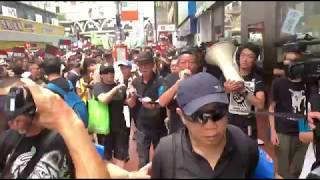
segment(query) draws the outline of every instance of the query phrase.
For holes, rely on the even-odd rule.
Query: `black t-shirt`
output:
[[[125,130],[127,130],[125,119],[123,113],[123,109],[125,98],[125,90],[123,93],[119,93],[114,96],[112,100],[108,105],[109,105],[109,111],[111,119],[110,124],[110,128],[112,132],[119,132]],[[115,84],[109,85],[102,83],[96,83],[93,88],[93,93],[95,98],[97,98],[100,94],[109,92],[111,90],[117,85]]]
[[[163,69],[161,69],[160,74],[160,76],[165,77],[170,73],[170,65],[164,64],[163,67]]]
[[[46,179],[69,178],[75,178],[75,172],[71,157],[62,137],[59,135],[57,135],[47,148],[38,162],[29,176],[29,178],[34,179]],[[39,134],[35,136],[31,137],[23,137],[22,141],[17,147],[14,154],[11,157],[15,159],[11,165],[10,171],[14,179],[16,179],[26,166],[32,157],[35,152],[40,151],[40,145],[47,136],[50,131],[45,129]],[[15,145],[19,140],[22,136],[17,132],[12,130],[8,130],[1,134],[0,139],[0,171],[3,171]]]
[[[6,96],[4,95],[0,95],[0,133],[2,133],[6,128],[7,130],[8,124],[7,126],[6,116],[4,112],[4,108]]]
[[[164,120],[166,116],[166,109],[164,108],[150,109],[144,108],[139,100],[137,100],[137,106],[139,107],[137,117],[137,129],[147,134],[150,134],[161,133],[161,134],[166,131],[165,125],[164,124]],[[147,84],[143,83],[142,77],[138,77],[133,80],[132,84],[133,86],[136,90],[138,95],[144,97],[148,97],[155,101],[159,98],[159,88],[160,88],[162,84],[162,80],[159,76],[154,74],[153,78],[152,78]]]
[[[255,115],[251,113],[247,114],[247,112],[252,111],[254,111],[254,106],[249,103],[247,98],[237,93],[230,93],[229,96],[230,100],[229,109],[230,114],[229,115],[229,123],[237,126],[241,128],[247,128],[249,125],[253,127],[251,128],[256,128],[256,120]],[[248,75],[243,77],[243,78],[245,82],[246,90],[253,95],[256,95],[257,92],[264,92],[264,84],[262,78],[256,73],[251,73]]]
[[[236,134],[235,131],[230,129],[228,124],[226,135],[226,144],[222,153],[214,169],[212,169],[207,159],[195,152],[192,146],[188,130],[184,128],[173,134],[162,138],[155,151],[154,159],[152,161],[152,178],[159,179],[201,179],[224,178],[250,178],[254,173],[259,160],[258,144],[246,135],[239,129],[238,129]],[[239,149],[243,147],[243,151]],[[239,133],[242,133],[240,138]]]
[[[274,112],[278,112],[293,113],[304,114],[305,110],[306,110],[305,105],[306,98],[305,93],[305,85],[301,82],[292,82],[285,78],[277,78],[273,80],[271,94],[272,92],[272,99],[276,104]],[[275,127],[277,132],[285,134],[298,136],[299,131],[298,124],[298,120],[280,117],[275,117]]]
[[[178,106],[177,102],[174,98],[167,106],[167,107],[169,111],[169,134],[173,133],[184,127],[182,121],[179,116],[176,112],[176,109]],[[171,74],[173,73],[169,74],[164,78],[162,86],[163,86],[164,90],[164,92],[171,88],[179,79],[179,75],[177,74]]]

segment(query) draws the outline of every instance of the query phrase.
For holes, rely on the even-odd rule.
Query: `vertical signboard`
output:
[[[138,2],[136,1],[121,1],[120,8],[121,6],[121,19],[124,21],[129,21],[138,20]]]

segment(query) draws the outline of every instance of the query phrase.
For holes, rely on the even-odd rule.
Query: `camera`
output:
[[[313,37],[308,34],[303,35],[296,35],[287,37],[279,43],[282,47],[284,52],[294,52],[301,53],[301,57],[300,61],[290,61],[287,65],[285,70],[287,78],[294,79],[302,79],[302,81],[305,85],[306,96],[307,98],[306,105],[306,109],[308,109],[308,102],[310,102],[312,111],[320,111],[320,91],[319,87],[320,73],[320,56],[315,55],[307,51],[307,46],[320,44],[320,41],[315,41]],[[316,121],[316,127],[313,133],[314,137],[315,150],[316,162],[312,166],[311,172],[308,174],[307,178],[320,178],[320,122]]]
[[[29,89],[26,88],[21,86],[16,86],[18,87],[14,87],[10,88],[9,93],[5,98],[4,111],[6,115],[7,120],[9,121],[14,119],[18,116],[23,114],[32,117],[34,117],[36,112],[36,106],[34,102],[33,98]]]
[[[316,79],[320,78],[320,56],[313,55],[312,53],[308,52],[307,51],[307,46],[320,44],[320,41],[315,41],[313,37],[312,36],[308,34],[303,34],[305,35],[298,35],[288,36],[279,40],[280,41],[275,43],[275,46],[281,46],[284,53],[285,52],[294,52],[301,53],[302,57],[301,61],[296,61],[292,62],[292,61],[288,64],[286,66],[285,73],[286,71],[286,76],[292,79],[296,79],[301,78],[305,81],[303,82],[309,81],[313,81]]]

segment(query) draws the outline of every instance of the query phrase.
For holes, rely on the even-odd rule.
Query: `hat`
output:
[[[100,74],[104,74],[113,73],[115,72],[113,65],[103,64],[105,65],[101,65],[100,68]]]
[[[177,100],[179,107],[181,107],[186,115],[190,116],[203,106],[210,103],[217,102],[227,104],[229,103],[228,98],[225,92],[221,82],[213,76],[208,73],[204,72],[200,72],[185,79],[180,82],[178,87],[177,96]]]
[[[154,62],[153,54],[152,53],[147,51],[148,52],[142,52],[139,54],[138,55],[136,59],[137,63],[141,63],[142,62],[147,63]]]
[[[119,61],[118,64],[119,68],[121,66],[124,66],[132,68],[132,63],[129,61],[127,60],[123,60],[125,61]]]

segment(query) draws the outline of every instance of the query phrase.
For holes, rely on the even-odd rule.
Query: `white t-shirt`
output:
[[[243,115],[247,115],[250,113],[252,106],[247,97],[243,97],[241,94],[237,93],[230,93],[230,99],[229,112],[233,114]],[[255,79],[252,79],[252,81],[245,81],[244,84],[246,89],[248,93],[248,95],[254,95],[255,89]]]

